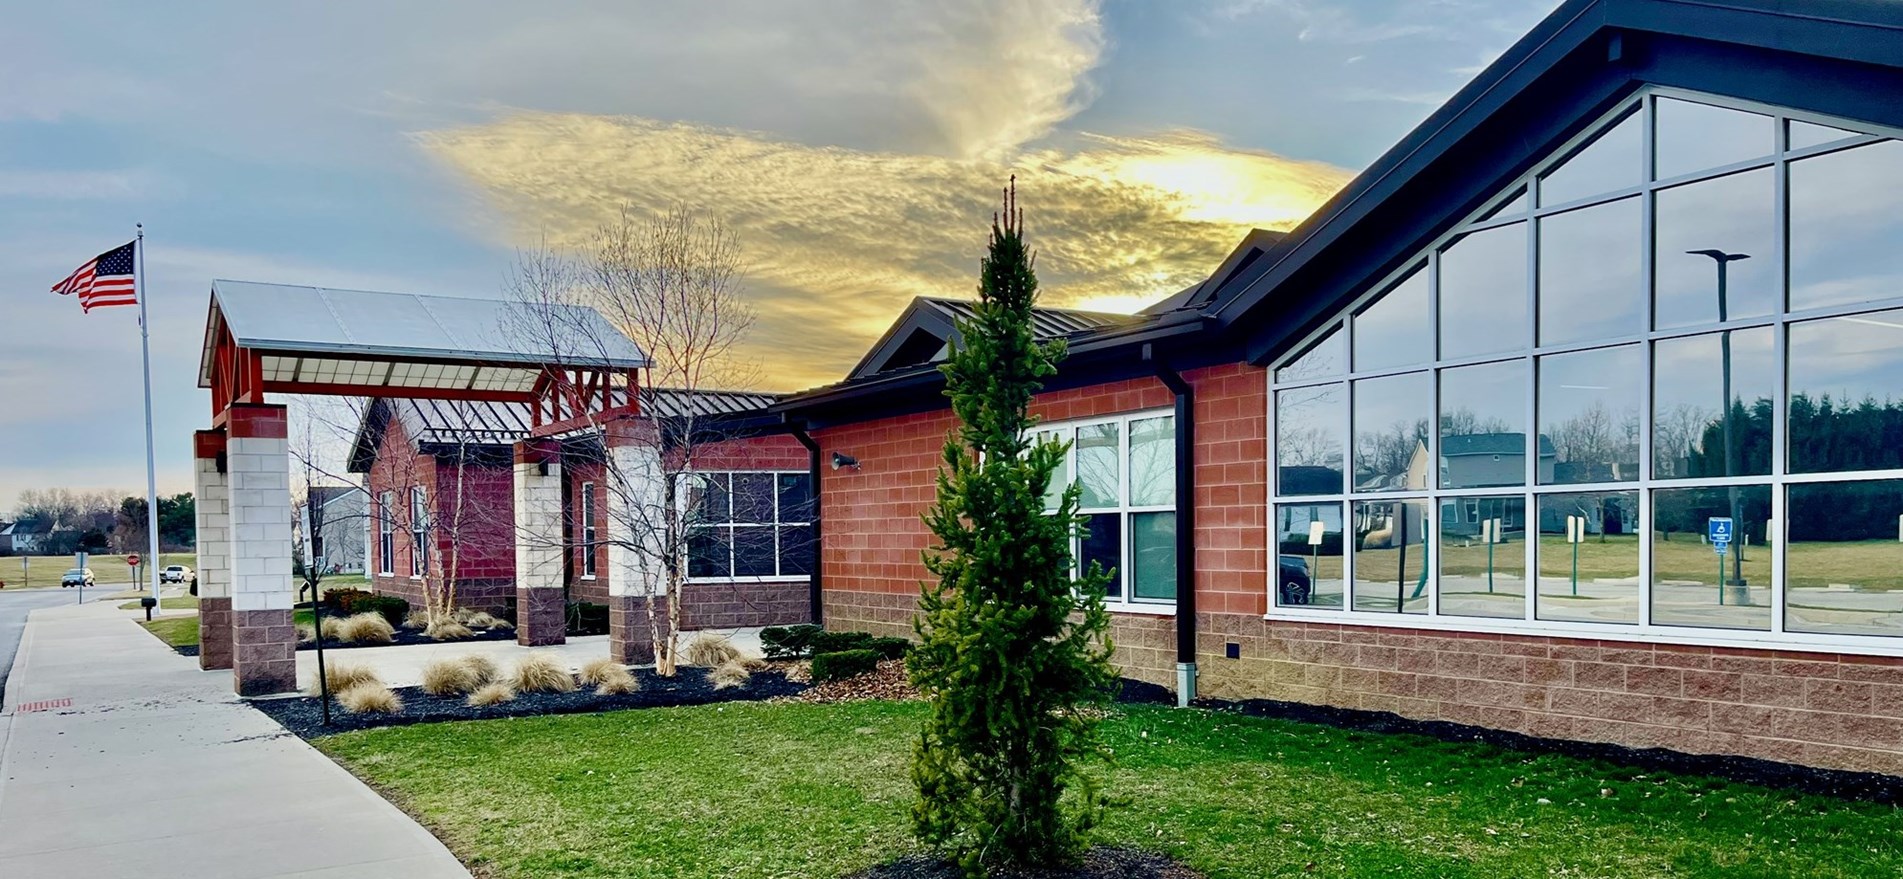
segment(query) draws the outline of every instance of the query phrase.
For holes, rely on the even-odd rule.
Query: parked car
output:
[[[1280,555],[1278,572],[1280,604],[1285,606],[1292,605],[1308,605],[1312,597],[1312,580],[1307,560],[1300,556]]]
[[[62,575],[61,582],[62,587],[88,587],[95,585],[95,577],[93,571],[89,568],[75,568],[67,571]]]
[[[196,583],[196,575],[189,567],[181,565],[171,565],[164,568],[160,573],[160,582],[165,583]]]

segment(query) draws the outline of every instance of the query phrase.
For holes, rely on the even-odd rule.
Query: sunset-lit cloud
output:
[[[1226,146],[1208,133],[1180,129],[1145,137],[1077,136],[1071,146],[1028,149],[995,158],[966,158],[808,146],[757,133],[637,118],[522,112],[487,123],[418,135],[423,147],[464,176],[511,220],[521,241],[544,237],[556,246],[575,246],[624,206],[652,212],[682,201],[703,208],[738,229],[747,252],[760,320],[754,344],[768,373],[788,387],[836,380],[914,295],[970,296],[987,220],[1003,185],[1015,173],[1039,257],[1040,277],[1050,304],[1128,311],[1192,283],[1210,271],[1250,227],[1289,229],[1348,179],[1343,169]]]

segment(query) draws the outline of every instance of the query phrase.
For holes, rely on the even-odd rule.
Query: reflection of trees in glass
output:
[[[1282,391],[1278,395],[1277,454],[1279,467],[1306,466],[1341,468],[1343,451],[1338,431],[1340,385]]]
[[[1903,480],[1872,481],[1794,485],[1790,489],[1784,524],[1791,542],[1821,541],[1838,542],[1879,540],[1894,541],[1899,537],[1899,516],[1903,516]]]
[[[1714,408],[1682,403],[1657,415],[1654,426],[1655,477],[1674,478],[1765,474],[1769,472],[1774,414],[1773,401],[1761,397],[1747,404],[1743,399],[1734,399],[1732,407],[1733,441],[1737,451],[1738,473],[1728,473],[1724,443],[1724,420]]]
[[[1789,407],[1789,437],[1791,470],[1795,472],[1829,472],[1851,470],[1903,468],[1903,402],[1866,397],[1860,402],[1835,399],[1827,393],[1816,397],[1801,392],[1792,394]]]
[[[1640,423],[1637,413],[1631,408],[1616,416],[1603,402],[1595,401],[1572,417],[1554,426],[1549,433],[1560,462],[1592,468],[1584,476],[1593,479],[1636,478],[1636,474],[1619,472],[1622,465],[1637,462],[1637,439]]]
[[[1470,409],[1462,407],[1442,413],[1440,420],[1440,431],[1442,436],[1518,433],[1506,419],[1495,417],[1482,417]]]

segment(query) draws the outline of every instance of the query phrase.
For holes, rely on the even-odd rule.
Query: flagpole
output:
[[[135,244],[135,295],[139,308],[144,384],[145,436],[148,477],[147,508],[149,552],[146,568],[149,573],[150,593],[156,603],[160,598],[159,573],[158,509],[157,505],[153,418],[147,301],[150,295],[144,267],[145,255],[142,223],[138,223]]]

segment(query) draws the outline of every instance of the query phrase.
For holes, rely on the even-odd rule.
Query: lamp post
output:
[[[1722,394],[1721,424],[1724,453],[1725,477],[1737,476],[1739,468],[1732,426],[1732,364],[1730,330],[1721,330]],[[1687,250],[1688,255],[1704,256],[1713,259],[1717,270],[1718,319],[1721,326],[1728,320],[1728,268],[1730,263],[1751,258],[1749,254],[1727,252],[1717,249]],[[1720,582],[1720,603],[1724,604],[1725,590],[1728,585],[1736,590],[1733,604],[1748,605],[1750,600],[1747,584],[1741,573],[1742,541],[1732,548],[1733,573],[1730,583]],[[1742,537],[1739,491],[1735,485],[1727,487],[1729,515],[1737,530],[1733,537]]]

